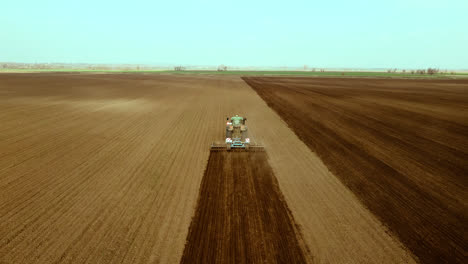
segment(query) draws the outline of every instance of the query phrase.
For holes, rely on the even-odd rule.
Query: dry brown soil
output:
[[[266,152],[262,151],[248,152],[228,151],[213,151],[210,155],[205,173],[201,185],[197,208],[191,224],[181,264],[182,263],[306,263],[306,259],[299,243],[303,244],[300,234],[297,230],[292,216],[281,193],[276,179],[268,162]]]
[[[262,78],[244,78],[271,107],[276,111],[288,125],[309,148],[318,154],[330,170],[376,215],[386,224],[423,263],[461,263],[465,262],[468,243],[466,234],[468,219],[467,193],[468,159],[468,80],[408,80],[386,79]]]
[[[223,139],[225,117],[236,113],[247,116],[251,139],[265,145],[271,167],[286,201],[310,251],[306,261],[313,263],[396,263],[413,262],[413,257],[334,175],[330,172],[317,155],[312,152],[265,102],[240,77],[218,76],[183,76],[128,74],[0,74],[0,263],[178,263],[181,259],[209,155],[211,141]]]

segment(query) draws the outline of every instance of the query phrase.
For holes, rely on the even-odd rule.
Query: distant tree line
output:
[[[222,64],[218,66],[217,71],[227,71],[227,66],[226,66]]]
[[[306,65],[303,66],[304,71],[309,71],[309,67]],[[315,68],[310,68],[310,72],[315,72],[318,70]],[[319,72],[325,72],[325,69],[319,69]]]
[[[47,69],[52,70],[56,69],[79,70],[144,70],[159,69],[159,68],[148,66],[144,66],[132,64],[97,64],[75,63],[27,63],[5,62],[0,62],[0,69]]]
[[[405,70],[406,69],[401,70],[401,73],[406,73],[424,75],[426,74],[430,75],[441,74],[448,74],[448,70],[442,71],[441,70],[437,68],[433,68],[429,67],[428,69],[421,69]],[[397,68],[393,68],[395,69],[389,69],[388,68],[387,73],[395,73],[397,72]],[[452,71],[449,73],[453,75],[456,73],[453,71]]]

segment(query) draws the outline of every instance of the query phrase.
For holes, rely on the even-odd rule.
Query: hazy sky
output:
[[[408,68],[413,67],[468,68],[468,0],[395,0],[313,1],[291,0],[287,1],[261,0],[197,0],[162,1],[130,0],[126,1],[66,0],[15,0],[2,2],[0,9],[0,61],[33,62],[59,62],[171,64],[261,66],[355,67],[363,68],[376,67]]]

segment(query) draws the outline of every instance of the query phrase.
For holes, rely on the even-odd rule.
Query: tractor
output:
[[[253,148],[256,149],[263,148],[256,145],[252,145],[249,137],[248,136],[248,130],[246,124],[247,118],[242,117],[237,115],[226,118],[226,123],[225,144],[219,144],[213,143],[210,150],[225,150],[229,151],[234,150],[245,150],[247,151]]]

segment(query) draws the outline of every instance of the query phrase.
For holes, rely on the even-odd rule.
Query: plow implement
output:
[[[251,145],[247,147],[230,147],[225,144],[219,144],[213,143],[211,146],[210,151],[213,152],[222,151],[239,152],[243,152],[247,151],[252,152],[260,151],[264,151],[264,147],[261,145]]]

